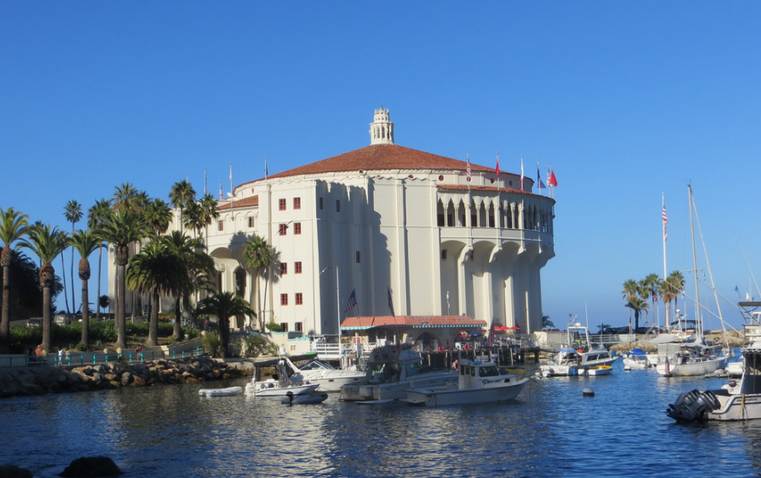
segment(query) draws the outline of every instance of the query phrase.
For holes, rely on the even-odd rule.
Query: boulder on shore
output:
[[[120,475],[122,472],[111,458],[103,456],[97,456],[93,457],[84,457],[78,458],[71,462],[59,476],[67,478],[88,478],[111,477]]]
[[[0,465],[0,478],[32,478],[33,476],[32,472],[26,469],[13,465]]]

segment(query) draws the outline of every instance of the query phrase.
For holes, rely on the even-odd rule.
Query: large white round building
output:
[[[394,126],[386,109],[377,109],[370,127],[371,145],[236,186],[229,199],[219,201],[219,221],[209,228],[208,246],[218,271],[217,286],[225,291],[234,291],[258,305],[264,297],[253,297],[252,280],[260,280],[258,291],[264,295],[265,281],[253,278],[241,264],[241,246],[247,235],[258,233],[280,252],[280,278],[269,285],[266,292],[265,322],[275,321],[289,331],[312,335],[335,335],[340,320],[348,330],[370,329],[392,315],[396,321],[408,319],[410,326],[462,327],[477,322],[490,330],[494,325],[527,333],[541,329],[542,319],[540,270],[554,254],[553,239],[554,199],[532,193],[533,180],[513,174],[394,144]]]

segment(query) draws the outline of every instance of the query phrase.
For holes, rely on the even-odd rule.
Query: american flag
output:
[[[662,222],[663,235],[664,241],[667,237],[667,229],[668,217],[666,207],[664,202],[662,206],[662,212],[661,214]]]
[[[466,160],[467,164],[466,171],[466,175],[469,182],[472,175],[471,165],[468,154],[467,156],[466,154]]]
[[[348,314],[354,311],[358,304],[356,297],[356,293],[354,288],[348,298],[345,311],[343,313]]]

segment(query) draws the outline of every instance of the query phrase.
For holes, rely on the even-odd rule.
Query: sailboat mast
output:
[[[695,290],[695,313],[696,333],[698,338],[702,339],[703,335],[702,324],[702,317],[700,307],[700,299],[697,266],[696,241],[695,240],[693,191],[691,185],[688,185],[688,198],[689,208],[690,230],[691,241],[692,263],[693,275]]]
[[[665,202],[665,193],[662,193],[662,238],[663,260],[663,278],[664,284],[667,279],[668,272],[667,259],[667,226],[668,220]],[[670,303],[664,302],[664,311],[665,315],[664,324],[666,329],[670,330]]]

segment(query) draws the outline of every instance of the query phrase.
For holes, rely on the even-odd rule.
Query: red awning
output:
[[[479,329],[486,325],[486,321],[472,319],[466,316],[363,316],[359,317],[349,317],[343,320],[341,324],[342,330],[364,330],[381,327],[390,328],[442,328]]]

